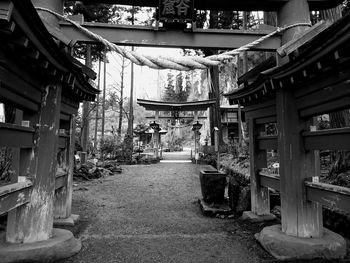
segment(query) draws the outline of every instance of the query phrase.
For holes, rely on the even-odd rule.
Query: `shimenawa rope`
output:
[[[115,51],[137,65],[143,66],[147,66],[154,69],[171,69],[185,71],[196,69],[205,69],[211,66],[216,66],[232,59],[239,54],[250,49],[276,34],[297,26],[311,26],[311,23],[297,23],[277,29],[274,31],[258,39],[239,48],[216,55],[206,57],[194,56],[170,57],[145,55],[140,53],[122,48],[85,28],[78,23],[72,20],[49,9],[41,7],[36,7],[37,10],[44,11],[54,15],[55,16],[60,19],[70,23],[89,37],[101,43],[111,51]]]

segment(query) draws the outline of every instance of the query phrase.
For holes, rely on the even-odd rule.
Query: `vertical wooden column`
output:
[[[154,136],[154,144],[155,154],[155,158],[158,158],[159,156],[159,152],[158,148],[159,144],[159,133],[160,129],[155,129],[153,134]]]
[[[75,116],[72,114],[68,127],[60,127],[63,128],[69,128],[69,140],[68,145],[66,150],[66,154],[65,161],[66,159],[65,168],[67,175],[67,182],[66,186],[60,189],[56,190],[55,196],[54,219],[68,219],[71,215],[71,211],[73,184],[73,178],[74,160],[75,138]]]
[[[15,172],[14,175],[11,176],[11,183],[17,183],[18,181],[18,177],[20,173],[20,148],[12,148],[12,168]],[[22,120],[23,116],[23,111],[16,109],[15,117],[15,121],[14,123],[18,125],[21,125]]]
[[[65,212],[67,217],[71,216],[72,197],[73,189],[73,183],[74,163],[74,158],[76,127],[76,119],[75,115],[71,115],[70,127],[69,140],[68,161],[68,169],[67,188],[66,207]]]
[[[303,142],[301,134],[305,124],[299,118],[295,99],[291,90],[278,90],[276,95],[277,97],[277,115],[279,135],[278,136],[278,147],[280,166],[281,194],[281,205],[282,231],[289,235],[301,237],[318,237],[322,235],[322,208],[317,204],[306,201],[303,184],[305,179],[315,175],[315,158],[313,150],[307,152],[302,148]]]
[[[53,207],[55,187],[55,176],[57,168],[57,163],[56,152],[58,141],[58,136],[61,96],[61,85],[48,85],[45,89],[42,99],[41,108],[39,114],[33,118],[37,130],[34,139],[34,148],[30,151],[26,151],[26,157],[20,166],[23,170],[22,173],[27,174],[33,183],[31,198],[28,204],[17,209],[8,215],[7,235],[6,238],[9,243],[28,243],[50,239],[52,234],[53,222]]]
[[[282,231],[289,235],[300,237],[318,237],[322,235],[322,211],[320,205],[305,201],[305,196],[303,183],[306,178],[314,176],[315,172],[315,160],[313,152],[306,152],[303,148],[303,142],[301,133],[306,124],[299,117],[294,96],[292,90],[280,88],[276,93],[278,134],[278,147],[280,166]],[[279,26],[283,26],[301,22],[310,22],[308,2],[305,0],[290,0],[278,11],[278,20]],[[283,35],[282,40],[283,44],[298,37],[299,34],[306,30],[306,27],[296,27],[286,31]],[[278,63],[283,65],[283,61],[279,60]]]
[[[257,143],[256,138],[260,133],[265,130],[264,126],[260,125],[260,126],[256,125],[254,118],[249,118],[249,141],[250,163],[250,172],[251,194],[251,211],[258,216],[270,214],[270,201],[268,188],[261,187],[259,181],[259,171],[263,168],[267,168],[267,154],[266,150],[259,150]]]

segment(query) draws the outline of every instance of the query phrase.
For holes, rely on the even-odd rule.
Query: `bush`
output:
[[[2,147],[1,149],[0,147],[0,184],[5,184],[10,182],[11,178],[11,175],[15,172],[13,171],[12,170],[12,152],[11,148],[6,147]]]

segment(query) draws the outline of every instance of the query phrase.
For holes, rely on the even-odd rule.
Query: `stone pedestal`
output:
[[[0,236],[0,258],[2,263],[33,262],[40,262],[47,263],[54,262],[58,260],[70,257],[79,252],[81,248],[81,241],[74,238],[73,234],[69,231],[61,229],[53,229],[53,235],[50,239],[42,241],[30,243],[19,243],[14,244],[5,242],[5,236]]]
[[[291,236],[289,236],[282,232],[281,225],[275,225],[273,226],[265,227],[261,232],[255,235],[256,238],[265,249],[278,260],[298,260],[321,259],[332,260],[344,258],[346,254],[346,244],[345,239],[341,236],[325,228],[323,230],[324,235],[320,238],[302,238]]]

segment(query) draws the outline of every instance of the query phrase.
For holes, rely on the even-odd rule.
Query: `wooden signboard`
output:
[[[166,22],[179,22],[183,23],[188,22],[192,22],[193,20],[194,8],[194,0],[159,0],[159,21]]]

